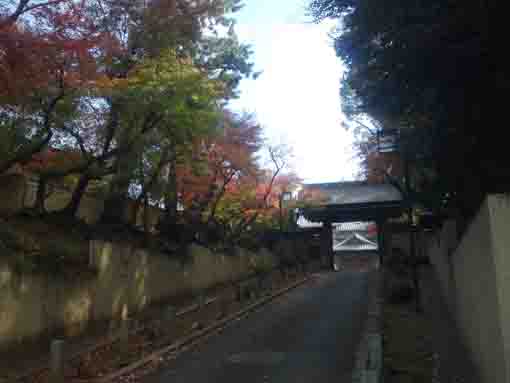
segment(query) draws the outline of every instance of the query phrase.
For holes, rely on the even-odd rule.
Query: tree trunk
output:
[[[48,144],[53,136],[53,134],[50,130],[45,137],[22,148],[17,152],[13,154],[12,158],[6,159],[8,160],[2,159],[0,162],[0,174],[7,172],[10,168],[19,163],[23,163],[28,161],[36,154],[42,151]]]
[[[128,204],[128,199],[125,195],[121,194],[113,194],[106,199],[104,203],[104,209],[101,216],[101,222],[107,224],[115,224],[113,225],[122,224],[126,224],[127,222],[125,215],[127,210]]]
[[[44,177],[40,177],[38,182],[38,186],[36,194],[36,198],[34,206],[34,209],[40,214],[46,214],[45,203],[47,187],[47,181]]]
[[[136,153],[132,152],[124,155],[119,158],[116,167],[116,173],[112,182],[109,194],[104,203],[104,209],[100,221],[107,224],[119,225],[128,223],[126,217],[129,200],[129,188],[134,164],[136,164]]]
[[[150,207],[149,200],[148,196],[146,195],[143,202],[144,202],[143,207],[144,207],[143,214],[143,223],[144,231],[147,235],[150,233],[151,229],[150,211]]]
[[[80,204],[86,190],[90,181],[90,177],[87,175],[82,175],[79,180],[77,185],[73,193],[71,200],[68,204],[64,209],[64,212],[74,217],[77,215]]]
[[[177,223],[177,193],[176,170],[176,160],[174,157],[170,162],[168,166],[168,170],[167,183],[165,193],[165,212],[162,218],[160,226],[162,231],[168,234],[169,233],[175,230],[175,227]]]

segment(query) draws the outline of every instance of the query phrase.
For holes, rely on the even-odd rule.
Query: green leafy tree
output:
[[[163,157],[158,160],[165,162],[175,158],[177,146],[183,144],[195,135],[202,134],[213,125],[217,115],[217,100],[222,96],[223,86],[220,82],[210,79],[202,72],[192,65],[190,61],[179,57],[175,51],[168,51],[158,58],[146,60],[131,73],[127,81],[119,86],[117,99],[122,99],[121,112],[122,117],[119,121],[119,134],[116,138],[118,147],[126,149],[116,157],[116,172],[111,184],[111,188],[103,217],[106,222],[118,221],[120,212],[125,212],[125,204],[129,197],[129,191],[136,169],[145,151],[157,142],[157,146]],[[155,167],[162,167],[167,164],[161,163]]]

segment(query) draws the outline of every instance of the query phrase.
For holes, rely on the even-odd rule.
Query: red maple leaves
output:
[[[100,29],[93,18],[85,1],[59,0],[44,2],[33,2],[29,0],[19,0],[18,5],[15,9],[0,9],[0,97],[15,103],[19,99],[59,87],[74,88],[88,86],[102,76],[98,57],[111,55],[119,47],[112,35]]]

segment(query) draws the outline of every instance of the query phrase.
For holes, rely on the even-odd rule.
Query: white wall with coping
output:
[[[489,200],[489,211],[491,219],[491,238],[493,246],[497,279],[498,297],[500,320],[502,327],[503,345],[505,357],[506,381],[510,381],[510,198],[507,196],[491,196]]]
[[[461,240],[457,243],[455,222],[446,222],[441,231],[430,238],[428,245],[428,254],[438,276],[443,294],[457,322],[470,353],[482,376],[484,383],[506,383],[510,381],[510,220],[510,200],[508,196],[492,195],[486,199]]]

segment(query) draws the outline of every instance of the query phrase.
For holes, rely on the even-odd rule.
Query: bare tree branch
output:
[[[17,22],[22,15],[35,9],[58,4],[68,0],[54,0],[46,2],[33,4],[34,5],[28,6],[31,0],[20,0],[14,12],[10,15],[0,24],[0,28],[8,27],[12,25]]]
[[[9,159],[5,160],[0,163],[0,174],[1,174],[7,171],[13,166],[18,163],[24,163],[32,159],[33,155],[41,151],[51,140],[53,136],[53,130],[51,127],[51,116],[58,103],[64,96],[64,90],[62,89],[49,103],[44,112],[43,123],[41,129],[45,133],[44,137],[24,147],[18,151]]]
[[[221,200],[225,194],[227,187],[234,178],[239,172],[239,170],[235,169],[225,176],[225,174],[223,180],[222,185],[219,191],[216,195],[216,197],[211,208],[210,214],[208,219],[208,223],[212,222],[214,220],[218,205]]]
[[[269,147],[268,149],[270,158],[272,162],[275,167],[275,170],[271,178],[263,198],[263,209],[267,209],[267,203],[268,199],[272,192],[274,184],[277,178],[280,173],[287,165],[285,160],[284,155],[279,148]],[[244,230],[255,222],[260,214],[260,211],[256,211],[251,217],[247,219],[243,217],[237,226],[237,227],[230,239],[232,241],[238,239],[244,231]]]

